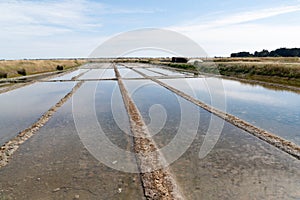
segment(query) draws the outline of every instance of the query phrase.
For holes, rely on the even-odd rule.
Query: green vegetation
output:
[[[1,72],[0,73],[0,78],[7,78],[7,73]]]
[[[300,48],[290,48],[292,49],[285,48],[281,48],[270,52],[269,51],[264,49],[265,50],[259,51],[261,52],[255,51],[254,55],[249,52],[243,52],[233,53],[232,52],[231,57],[299,57],[300,55]]]
[[[284,60],[279,58],[267,58],[262,61],[262,59],[258,59],[249,61],[249,59],[244,59],[222,58],[218,58],[213,62],[207,61],[199,64],[195,66],[187,64],[179,64],[169,63],[168,66],[182,69],[186,69],[206,73],[240,78],[256,80],[275,83],[297,86],[300,86],[300,62],[291,62],[294,61],[299,60],[299,58],[288,59],[289,58],[284,58]],[[287,59],[289,62],[286,62]]]
[[[189,70],[196,70],[197,69],[196,66],[190,64],[182,63],[169,63],[168,66],[178,68]]]
[[[17,72],[19,75],[26,76],[26,74],[27,74],[25,69],[23,68],[18,70],[17,71]]]
[[[56,70],[69,69],[75,67],[87,62],[83,60],[71,59],[69,60],[1,60],[0,63],[0,78],[8,78],[22,76],[36,74],[40,73],[56,71]],[[59,69],[58,68],[60,65]]]
[[[246,75],[256,75],[271,76],[275,76],[289,78],[300,78],[300,63],[299,65],[287,64],[271,64],[257,63],[253,64],[249,63],[216,63],[216,67],[215,67],[220,74],[229,76],[232,75],[237,75],[241,74]],[[207,71],[211,70],[211,66],[207,67],[208,66],[199,66],[200,71]]]
[[[213,58],[205,60],[205,61],[216,62],[263,62],[280,63],[295,63],[300,62],[300,58],[298,57],[249,57],[245,58],[237,57],[238,58],[235,57],[231,58]]]

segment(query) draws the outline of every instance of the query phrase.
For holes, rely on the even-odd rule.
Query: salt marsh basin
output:
[[[300,93],[282,89],[268,88],[262,85],[202,75],[197,76],[161,66],[137,63],[133,64],[90,63],[84,65],[78,70],[62,76],[49,79],[0,94],[1,109],[0,138],[1,145],[0,194],[1,199],[71,199],[79,197],[81,199],[262,199],[300,199],[300,173],[299,149],[300,141]],[[185,116],[186,125],[183,129],[183,136],[194,136],[183,153],[162,170],[157,170],[157,178],[162,173],[169,178],[170,182],[158,178],[159,186],[148,178],[155,176],[139,170],[147,166],[139,156],[135,156],[146,144],[139,143],[136,134],[151,134],[151,142],[158,150],[157,163],[163,158],[168,161],[169,157],[162,149],[174,141],[182,125],[182,107],[189,115]],[[74,110],[79,112],[79,119],[84,121],[83,133],[97,140],[99,132],[89,119],[96,118],[103,132],[112,144],[122,150],[131,153],[130,156],[110,160],[113,167],[108,166],[93,154],[83,140],[74,117]],[[203,158],[199,158],[199,151],[205,140],[211,120],[215,118],[223,125],[219,137],[211,151]],[[274,145],[277,141],[262,138],[248,129],[244,129],[230,118],[222,117],[219,113],[224,113],[250,125],[258,130],[262,130],[279,138],[282,145],[291,144],[287,149]],[[140,121],[146,125],[148,130],[137,130],[136,116],[132,114],[137,114]],[[133,173],[121,168],[123,161],[138,171]],[[40,117],[52,109],[56,111],[39,122]],[[128,108],[134,105],[137,113],[132,113]],[[106,151],[100,144],[97,150]],[[89,105],[93,106],[95,113],[91,112]],[[64,102],[57,104],[65,96]],[[38,126],[30,126],[39,121]],[[223,97],[225,104],[219,102]],[[89,94],[93,94],[93,98],[89,98]],[[163,123],[155,119],[163,119]],[[208,110],[212,107],[217,111]]]

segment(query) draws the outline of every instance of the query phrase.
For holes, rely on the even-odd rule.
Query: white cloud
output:
[[[102,26],[103,25],[88,15],[100,11],[103,7],[103,5],[98,3],[87,4],[86,1],[81,0],[73,1],[66,0],[64,1],[14,1],[0,2],[0,11],[1,15],[0,22],[1,27],[6,27],[1,29],[2,35],[9,35],[13,34],[20,35],[50,35],[59,33],[63,33],[74,30],[84,30]]]
[[[130,9],[120,8],[106,7],[105,12],[104,10],[104,14],[151,14],[159,12],[163,12],[163,10],[161,9]]]
[[[186,25],[174,26],[168,28],[186,35],[197,42],[212,56],[214,55],[227,56],[232,52],[245,50],[250,51],[261,50],[266,48],[271,50],[281,47],[300,47],[300,41],[299,37],[300,29],[300,25],[278,24],[279,25],[269,24],[261,24],[255,20],[268,18],[283,14],[300,11],[300,6],[287,6],[240,13],[219,17],[218,19],[209,21],[202,23],[193,22]]]
[[[0,49],[0,59],[4,55],[6,56],[5,59],[12,59],[35,58],[64,58],[70,57],[68,58],[81,57],[88,57],[91,52],[94,49],[104,41],[108,38],[105,37],[97,36],[90,37],[74,35],[75,36],[50,37],[44,40],[23,40],[19,38],[5,42],[4,46],[2,45]]]
[[[79,57],[88,56],[91,51],[106,37],[99,33],[103,30],[104,22],[108,23],[102,18],[112,15],[120,14],[124,15],[129,14],[147,14],[157,12],[161,10],[129,8],[123,8],[104,4],[96,1],[82,0],[60,0],[39,1],[31,0],[26,1],[14,0],[9,1],[0,1],[0,11],[1,15],[0,20],[0,40],[1,44],[0,53],[1,58],[13,59],[18,58],[74,57],[79,56]]]
[[[195,20],[186,24],[187,25],[173,26],[169,28],[171,28],[179,30],[184,30],[197,28],[200,29],[217,28],[226,26],[231,25],[239,24],[253,21],[272,17],[279,15],[284,14],[300,11],[300,5],[296,5],[294,6],[284,6],[280,7],[263,9],[259,10],[242,12],[229,15],[225,16],[224,15],[215,17],[217,18],[217,19],[199,23]]]
[[[255,11],[240,13],[229,16],[222,19],[217,20],[214,25],[217,26],[221,26],[235,24],[248,22],[256,20],[263,19],[276,16],[279,15],[293,12],[300,11],[300,6],[298,5],[294,6],[288,6],[273,8],[259,10]]]
[[[113,7],[98,2],[85,0],[74,0],[52,1],[21,1],[14,0],[10,1],[0,1],[0,11],[1,15],[0,22],[0,26],[6,28],[0,30],[6,34],[44,35],[46,33],[49,35],[71,31],[92,31],[103,26],[102,19],[103,16],[109,14],[144,14],[158,12],[160,10],[130,9]]]

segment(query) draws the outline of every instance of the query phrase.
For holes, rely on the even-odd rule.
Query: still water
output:
[[[142,76],[136,72],[130,69],[125,68],[121,66],[118,66],[118,70],[122,78],[143,78],[143,76]]]
[[[89,148],[79,135],[79,131],[86,136],[97,142],[95,148],[99,148],[100,155],[101,159],[111,158],[110,164],[115,166],[127,165],[104,153],[108,150],[103,146],[99,131],[99,129],[95,129],[91,119],[98,121],[106,137],[118,148],[130,151],[133,146],[128,136],[129,122],[116,82],[104,81],[99,83],[91,81],[82,85],[73,98],[68,100],[53,116],[48,123],[37,132],[36,135],[23,144],[14,155],[14,159],[4,168],[0,170],[0,197],[6,199],[78,199],[74,197],[79,195],[81,199],[144,199],[143,190],[140,180],[139,175],[134,173],[127,173],[107,166],[95,158],[87,149]],[[117,104],[117,109],[121,109],[121,113],[117,113],[124,121],[120,126],[124,131],[117,125],[114,119],[111,107],[111,98],[114,92],[114,88],[116,93],[114,97]],[[84,130],[80,129],[74,118],[78,113],[84,122]],[[122,160],[132,164],[136,161],[129,157]],[[78,105],[78,110],[73,107]],[[122,115],[123,111],[126,116]]]
[[[95,79],[110,79],[115,78],[115,74],[113,69],[93,69],[89,71],[79,78],[78,80],[82,80]]]
[[[242,83],[238,81],[215,78],[195,78],[193,79],[185,79],[161,80],[161,81],[182,91],[196,98],[205,103],[236,116],[254,125],[278,135],[299,145],[300,145],[300,95],[293,92],[266,88],[262,86]]]
[[[179,97],[162,87],[149,81],[139,81],[125,81],[125,84],[148,126],[150,133],[154,135],[153,138],[167,159],[173,155],[182,148],[182,145],[187,145],[187,150],[171,164],[171,170],[174,174],[181,190],[187,199],[299,199],[300,195],[297,188],[300,188],[300,162],[296,159],[240,129],[220,119],[224,125],[217,142],[209,153],[203,158],[199,158],[199,152],[204,142],[209,136],[209,125],[212,121],[212,115],[206,111]],[[174,141],[179,133],[182,126],[186,134],[183,140],[193,136],[193,141],[191,144],[185,143],[179,145],[171,151],[163,151],[163,149]],[[196,111],[200,116],[196,130],[195,128],[197,118]],[[182,119],[180,116],[185,112],[189,114]],[[181,124],[182,120],[186,120],[185,123]]]
[[[152,71],[150,71],[144,68],[135,68],[136,70],[143,73],[148,76],[153,77],[164,76],[162,74],[156,73]]]
[[[130,167],[137,167],[134,155],[130,154],[133,150],[133,143],[127,113],[116,81],[89,81],[84,84],[63,107],[59,109],[45,126],[40,129],[36,135],[23,144],[15,154],[9,165],[0,170],[0,179],[1,197],[12,199],[29,198],[40,199],[72,199],[76,196],[85,199],[143,199],[143,190],[138,174],[126,173]],[[124,80],[124,83],[147,125],[150,133],[167,161],[170,161],[170,169],[186,199],[300,199],[300,165],[299,160],[243,131],[189,102],[150,80]],[[255,125],[275,133],[299,144],[299,115],[299,95],[292,92],[269,89],[256,85],[245,84],[240,82],[216,78],[194,78],[190,79],[163,79],[162,81],[208,104],[237,116]],[[1,142],[5,141],[30,125],[69,91],[75,83],[38,83],[0,95],[1,114],[0,118]],[[82,79],[107,78],[114,77],[113,69],[93,69]],[[207,141],[211,142],[217,136],[218,140],[211,143],[214,147],[203,157],[199,157],[200,150]],[[219,135],[211,135],[210,125],[215,120],[223,126]],[[138,69],[156,76],[162,76],[144,69]],[[122,69],[123,76],[132,70]],[[178,158],[172,159],[179,151]],[[130,152],[124,155],[117,152]],[[105,162],[113,167],[108,167]],[[171,146],[173,150],[167,148]]]
[[[158,67],[154,68],[147,68],[149,69],[160,73],[164,74],[168,76],[184,76],[184,74],[178,72],[165,69],[161,68],[157,68]]]
[[[21,131],[27,128],[32,124],[36,122],[41,116],[53,106],[70,91],[74,85],[74,83],[48,82],[40,82],[42,83],[37,83],[21,88],[8,92],[0,94],[0,108],[1,112],[0,119],[0,145],[2,145],[6,142],[11,139],[15,136]]]
[[[78,69],[78,70],[71,72],[62,76],[60,76],[55,78],[49,79],[52,80],[70,80],[74,77],[78,75],[87,71],[89,70],[87,69]]]

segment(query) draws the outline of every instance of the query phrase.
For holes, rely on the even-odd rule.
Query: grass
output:
[[[217,58],[209,59],[209,61],[218,62],[265,62],[282,63],[291,63],[300,62],[300,58],[296,57],[248,57],[246,58]]]
[[[189,70],[196,70],[197,69],[194,65],[182,63],[169,63],[168,66],[178,68]]]
[[[79,66],[85,62],[84,60],[70,59],[66,60],[1,60],[0,63],[0,78],[5,78],[6,74],[7,78],[16,77],[24,75],[29,75],[41,73],[48,72],[56,71],[57,66],[60,65],[64,67],[64,69],[68,69]],[[22,73],[19,72],[24,72]]]
[[[192,70],[207,73],[235,77],[256,80],[282,84],[296,86],[300,87],[300,63],[299,58],[233,58],[223,58],[216,61],[217,62],[212,62],[206,61],[196,66],[185,64],[169,63],[168,66],[173,67],[184,69]]]
[[[275,76],[287,78],[300,78],[300,64],[298,65],[284,64],[276,64],[278,63],[271,64],[257,63],[253,64],[249,63],[216,63],[217,68],[221,75],[241,75],[239,74],[247,75],[252,75],[271,76]],[[204,70],[205,68],[206,67],[202,67]]]

